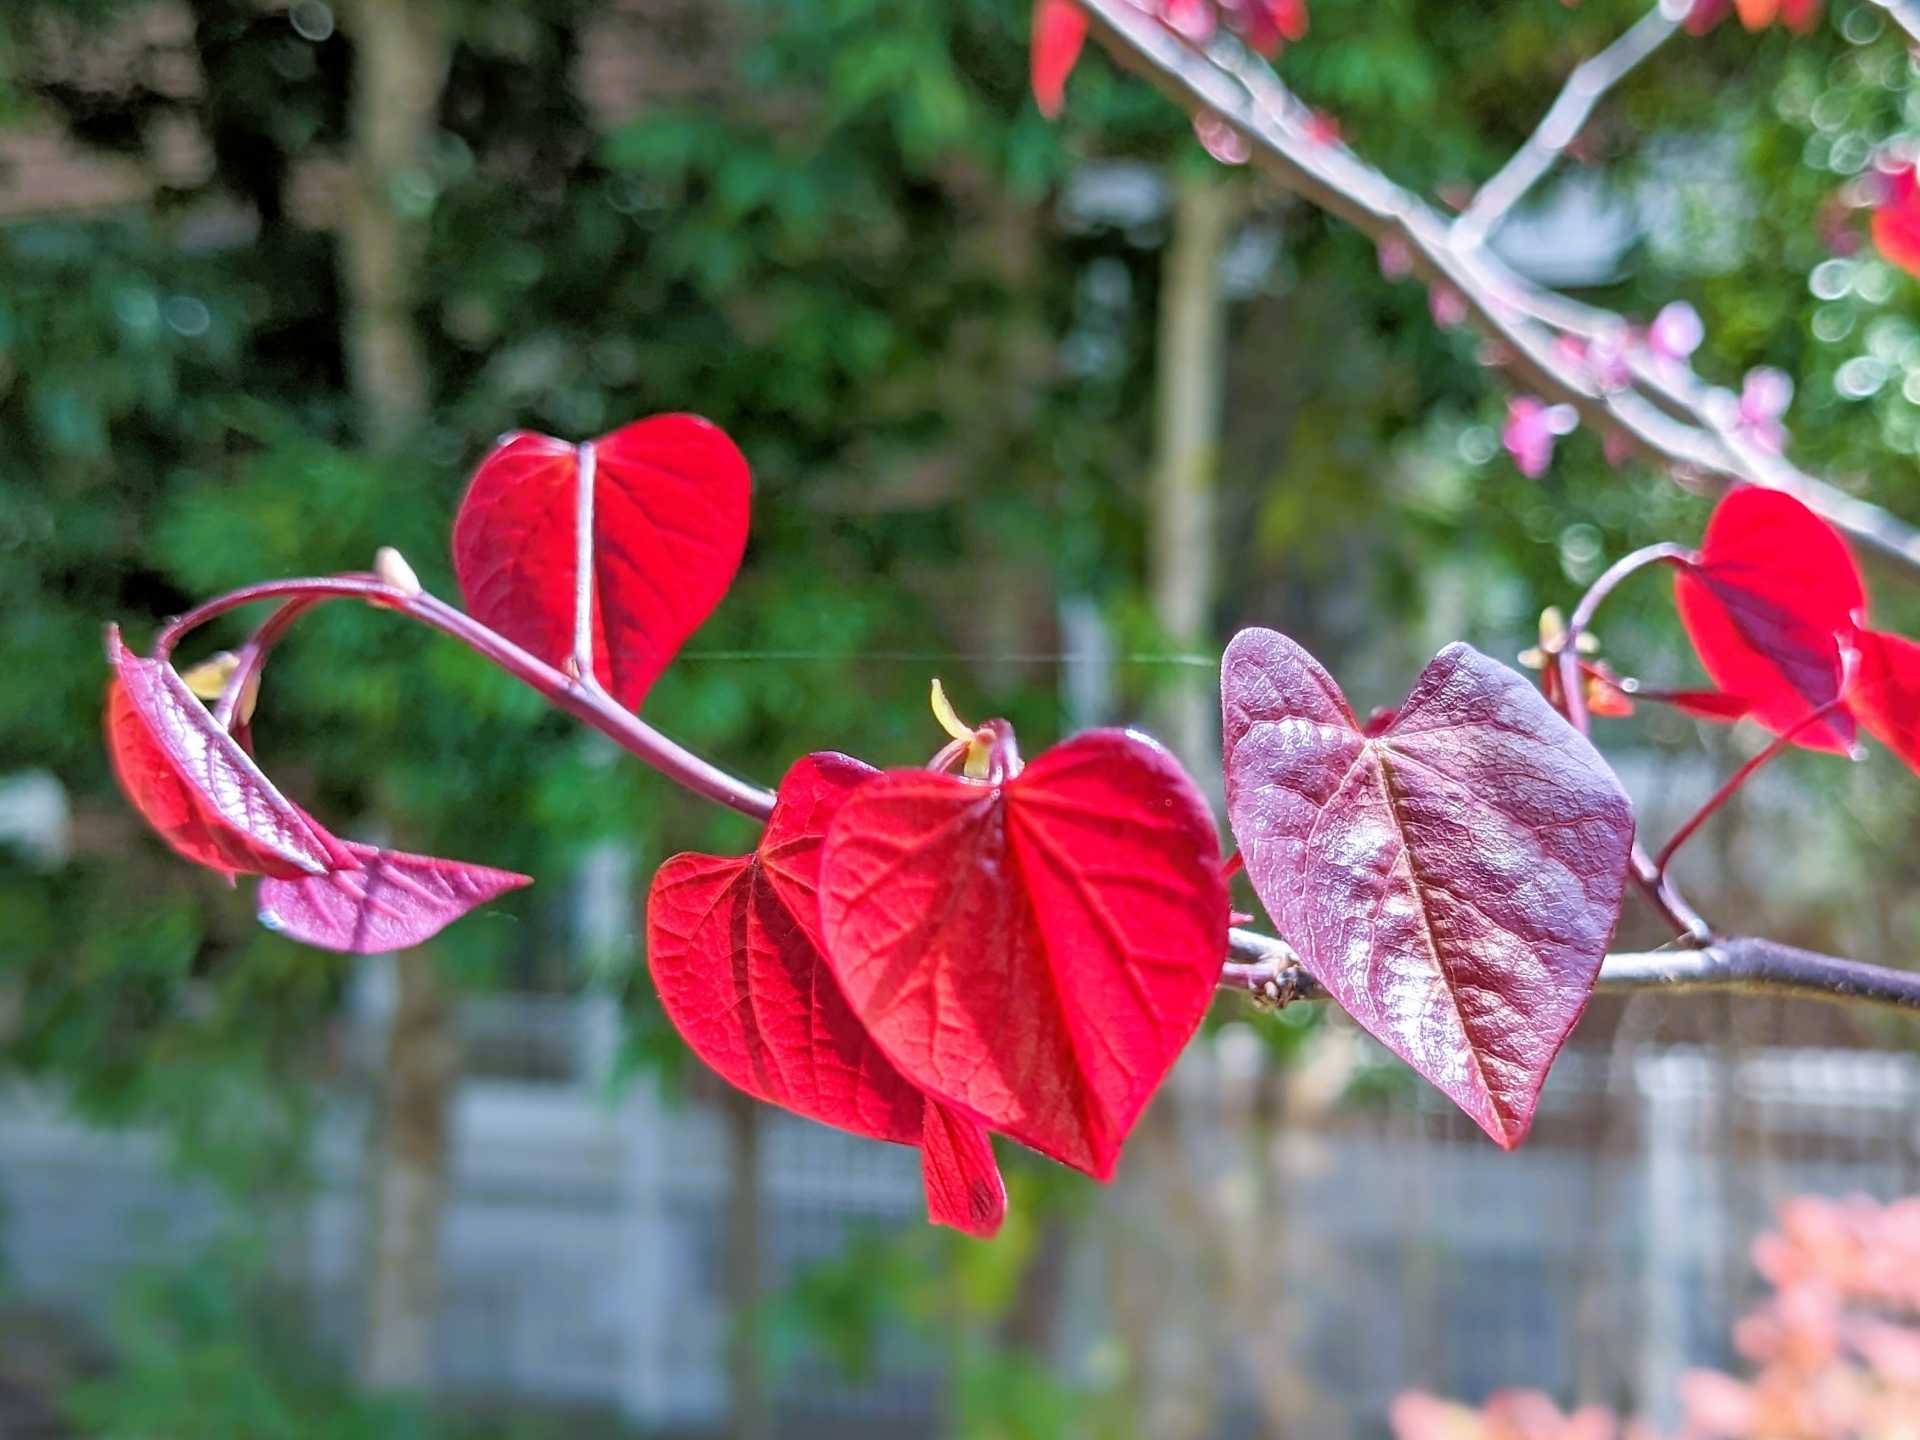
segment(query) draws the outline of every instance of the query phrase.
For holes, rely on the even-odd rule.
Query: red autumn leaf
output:
[[[592,620],[596,676],[621,704],[637,711],[658,674],[724,595],[745,552],[751,479],[743,456],[721,430],[696,416],[667,415],[639,421],[594,442]],[[480,465],[453,528],[454,565],[472,615],[553,666],[562,667],[573,653],[578,562],[578,446],[521,431],[506,438]]]
[[[1861,723],[1913,770],[1920,771],[1920,644],[1896,635],[1860,630],[1852,638],[1859,657],[1858,677],[1847,704]]]
[[[1888,194],[1874,209],[1871,222],[1871,233],[1875,246],[1888,262],[1914,275],[1920,275],[1920,177],[1913,166],[1906,166],[1883,178]]]
[[[1005,1215],[1005,1194],[986,1134],[969,1118],[951,1114],[904,1079],[871,1040],[841,994],[819,952],[781,901],[757,855],[725,858],[686,854],[670,859],[655,876],[648,904],[648,955],[654,981],[670,1020],[695,1053],[726,1080],[757,1098],[870,1138],[921,1147],[930,1218],[983,1237],[995,1233]]]
[[[338,840],[360,868],[295,879],[266,878],[258,888],[257,912],[262,924],[304,943],[329,950],[361,954],[377,954],[419,945],[476,907],[507,891],[531,884],[530,877],[463,862],[409,854]]]
[[[1251,628],[1236,637],[1223,659],[1224,741],[1229,816],[1258,896],[1307,969],[1360,1024],[1450,1097],[1506,1149],[1525,1138],[1547,1071],[1588,1000],[1620,910],[1634,828],[1630,803],[1605,762],[1523,677],[1461,643],[1448,647],[1429,665],[1392,725],[1373,737],[1362,733],[1336,683],[1303,648],[1276,632]]]
[[[1220,976],[1227,938],[1228,892],[1208,805],[1172,757],[1144,736],[1096,730],[1055,747],[1009,781],[990,785],[921,770],[892,771],[857,788],[834,817],[821,859],[819,895],[828,962],[869,1033],[908,1080],[996,1129],[1103,1181],[1112,1176],[1122,1141],[1203,1017]]]
[[[1059,115],[1064,103],[1064,86],[1076,63],[1088,33],[1088,19],[1084,10],[1070,0],[1036,0],[1032,14],[1031,83],[1036,101],[1043,115],[1051,119]]]
[[[241,746],[222,728],[167,662],[134,656],[123,647],[117,627],[109,627],[107,649],[115,677],[108,690],[105,727],[109,753],[123,791],[148,822],[184,857],[228,874],[245,873],[290,878],[321,874],[341,862],[296,806],[279,793]]]
[[[986,1130],[911,1086],[879,1051],[850,1009],[818,948],[820,848],[838,804],[878,771],[848,755],[807,755],[788,771],[757,853],[734,860],[681,855],[659,871],[647,907],[647,953],[667,1016],[711,1069],[758,1098],[866,1137],[920,1146],[929,1218],[972,1235],[993,1235],[1006,1215],[1006,1193]],[[688,900],[704,908],[698,919],[688,915]]]
[[[1633,693],[1639,698],[1672,705],[1694,718],[1725,722],[1735,721],[1752,712],[1753,702],[1742,697],[1711,690],[1651,690],[1643,687]]]
[[[1864,587],[1851,555],[1835,531],[1795,498],[1773,490],[1744,486],[1731,491],[1715,509],[1697,558],[1676,577],[1675,599],[1681,619],[1702,664],[1722,692],[1751,699],[1753,718],[1774,734],[1784,734],[1814,710],[1838,698],[1842,680],[1840,636],[1851,631],[1865,602]],[[1852,748],[1856,728],[1843,710],[1799,733],[1796,744],[1844,753]]]

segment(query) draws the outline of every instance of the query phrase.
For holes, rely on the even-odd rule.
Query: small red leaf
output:
[[[807,756],[790,770],[757,855],[728,859],[686,854],[670,860],[656,875],[648,905],[648,953],[655,984],[671,1021],[696,1054],[721,1076],[752,1095],[815,1120],[879,1140],[921,1146],[931,1219],[978,1235],[992,1235],[1004,1218],[1005,1198],[987,1134],[970,1118],[949,1111],[899,1074],[854,1015],[809,934],[786,902],[795,896],[817,916],[814,886],[822,834],[834,808],[856,782],[879,773],[841,754]]]
[[[923,1180],[931,1220],[980,1238],[992,1238],[1004,1221],[1008,1198],[987,1131],[976,1122],[928,1097],[921,1141]]]
[[[596,676],[621,704],[637,711],[657,676],[724,595],[744,554],[751,482],[744,458],[721,430],[696,416],[668,415],[642,420],[593,442],[595,457],[592,615]],[[522,431],[509,436],[481,463],[462,505],[454,530],[454,563],[462,591],[472,615],[550,664],[562,668],[573,653],[577,564],[578,446]]]
[[[1807,715],[1839,696],[1842,674],[1839,637],[1852,629],[1865,602],[1864,588],[1851,554],[1834,530],[1798,500],[1775,490],[1744,486],[1731,491],[1715,509],[1696,562],[1684,568],[1676,579],[1675,596],[1681,620],[1704,667],[1722,692],[1751,699],[1753,718],[1774,734],[1785,734]],[[1799,733],[1796,744],[1845,753],[1853,747],[1853,719],[1842,710]]]
[[[294,880],[266,879],[258,889],[257,912],[262,924],[311,946],[348,953],[378,954],[420,945],[469,911],[507,891],[532,884],[530,877],[462,862],[391,851],[344,841],[334,842],[357,860],[359,868]]]
[[[983,784],[920,770],[893,771],[860,786],[840,805],[821,857],[819,895],[828,962],[871,1035],[908,1080],[990,1126],[1099,1179],[1111,1178],[1123,1139],[1208,1009],[1225,956],[1229,895],[1207,804],[1171,756],[1143,736],[1098,730],[1059,745],[1002,785]]]
[[[1731,723],[1751,713],[1754,703],[1743,697],[1710,690],[1655,690],[1642,688],[1633,692],[1639,698],[1672,705],[1694,718]]]
[[[1031,82],[1034,95],[1042,114],[1050,119],[1059,115],[1064,103],[1064,86],[1076,63],[1088,33],[1088,19],[1085,12],[1071,0],[1036,0],[1032,14]]]
[[[105,725],[109,753],[124,793],[150,824],[183,857],[228,874],[244,873],[293,878],[323,873],[333,864],[328,848],[298,809],[278,792],[240,745],[222,728],[167,662],[134,656],[123,647],[117,627],[109,627],[107,656],[116,675],[108,690]]]
[[[1859,631],[1852,638],[1860,657],[1858,678],[1848,706],[1868,730],[1909,766],[1920,772],[1920,645],[1903,637],[1872,631]]]
[[[1363,735],[1337,685],[1308,653],[1282,634],[1253,628],[1237,635],[1223,658],[1224,738],[1229,816],[1259,898],[1307,969],[1360,1024],[1462,1107],[1498,1144],[1510,1149],[1524,1138],[1549,1067],[1586,1004],[1619,913],[1633,834],[1631,804],[1600,756],[1521,676],[1464,645],[1451,645],[1430,664],[1392,724],[1376,736]]]

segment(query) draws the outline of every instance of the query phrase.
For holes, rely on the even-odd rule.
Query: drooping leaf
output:
[[[1122,1142],[1203,1016],[1219,979],[1227,939],[1228,893],[1209,807],[1171,756],[1144,736],[1101,730],[1077,737],[1040,756],[1014,779],[993,785],[917,770],[893,771],[860,786],[839,806],[822,853],[819,893],[827,960],[868,1031],[908,1080],[990,1126],[1099,1179],[1111,1178]]]
[[[1839,695],[1842,678],[1840,636],[1851,631],[1865,602],[1864,588],[1852,556],[1834,529],[1789,495],[1755,486],[1732,490],[1715,509],[1696,561],[1676,577],[1675,596],[1680,617],[1702,664],[1721,691],[1751,700],[1753,719],[1779,735]],[[1795,742],[1810,748],[1848,752],[1856,735],[1852,718],[1842,710],[1799,733]]]
[[[335,841],[355,858],[360,868],[295,879],[268,878],[258,887],[257,914],[263,924],[311,946],[348,953],[377,954],[419,945],[474,908],[506,892],[533,883],[530,877],[463,862],[415,855],[344,841]]]
[[[744,458],[721,430],[696,416],[666,415],[639,421],[594,442],[592,614],[596,677],[622,704],[637,711],[660,671],[723,597],[738,568],[748,529],[750,478]],[[506,438],[482,463],[461,506],[454,530],[454,563],[462,592],[473,616],[557,668],[573,654],[576,601],[579,446],[522,431]]]
[[[762,1100],[870,1138],[921,1146],[930,1218],[973,1235],[992,1236],[1004,1220],[1006,1197],[987,1134],[972,1118],[952,1112],[901,1076],[854,1016],[808,930],[785,900],[795,894],[818,916],[813,890],[821,839],[837,798],[875,771],[843,755],[807,756],[788,773],[758,854],[730,859],[695,855],[676,856],[658,871],[648,902],[648,954],[657,990],[675,1027],[704,1062],[731,1083]]]
[[[123,791],[148,822],[184,857],[230,875],[244,873],[289,878],[322,874],[341,861],[302,813],[275,788],[241,746],[221,727],[167,662],[133,656],[123,645],[117,627],[110,627],[106,649],[115,676],[109,688],[104,725],[109,753]]]
[[[1059,115],[1064,103],[1064,86],[1078,59],[1088,32],[1088,19],[1083,9],[1071,0],[1035,0],[1032,19],[1031,81],[1035,99],[1043,115],[1051,119]]]
[[[1523,677],[1462,644],[1451,645],[1431,663],[1389,727],[1363,735],[1336,683],[1305,650],[1280,633],[1252,628],[1235,637],[1223,660],[1224,739],[1229,816],[1257,894],[1308,970],[1359,1023],[1462,1107],[1496,1142],[1509,1149],[1525,1137],[1548,1069],[1589,998],[1621,905],[1633,832],[1632,809],[1616,778],[1594,750]]]
[[[1865,630],[1856,632],[1852,642],[1859,656],[1858,675],[1847,704],[1863,726],[1910,767],[1920,772],[1920,644],[1900,636]]]

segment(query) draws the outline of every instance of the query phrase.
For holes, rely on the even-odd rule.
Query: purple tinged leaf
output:
[[[468,912],[507,891],[533,883],[529,877],[462,862],[390,851],[343,841],[334,842],[357,859],[361,867],[298,880],[264,879],[257,895],[258,917],[265,926],[322,949],[374,955],[419,945]]]
[[[1280,633],[1252,628],[1235,637],[1223,660],[1224,741],[1229,818],[1259,898],[1309,970],[1360,1024],[1450,1097],[1506,1149],[1525,1138],[1547,1070],[1587,1002],[1619,914],[1634,829],[1630,802],[1600,756],[1523,677],[1461,643],[1435,658],[1389,726],[1364,735],[1336,683],[1306,651]]]

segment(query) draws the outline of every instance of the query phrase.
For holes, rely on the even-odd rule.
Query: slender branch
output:
[[[1337,141],[1328,140],[1312,113],[1263,62],[1230,38],[1219,35],[1203,52],[1190,46],[1129,0],[1081,0],[1096,37],[1190,114],[1209,113],[1243,133],[1261,165],[1284,185],[1405,256],[1412,275],[1429,285],[1446,285],[1462,297],[1468,322],[1496,345],[1513,382],[1551,403],[1572,404],[1584,423],[1602,434],[1621,434],[1691,483],[1710,489],[1741,481],[1787,490],[1866,547],[1920,569],[1920,531],[1755,447],[1743,434],[1720,393],[1682,364],[1653,355],[1617,315],[1580,304],[1527,282],[1483,245],[1462,245],[1447,219]],[[1607,333],[1628,335],[1629,376],[1625,384],[1604,383],[1560,338],[1593,338]]]
[[[359,598],[382,608],[397,610],[452,637],[542,694],[549,702],[604,733],[633,755],[693,792],[763,822],[771,813],[776,796],[687,751],[620,706],[591,680],[567,676],[479,622],[428,593],[404,590],[372,577],[344,576],[264,582],[208,601],[165,625],[154,643],[155,658],[166,659],[181,636],[220,615],[259,601],[280,599],[316,601],[331,598]]]
[[[1664,877],[1674,854],[1757,772],[1794,744],[1800,735],[1845,706],[1848,696],[1844,693],[1810,712],[1771,742],[1765,749],[1741,766],[1669,839],[1654,860],[1655,869]]]
[[[1691,559],[1693,552],[1680,545],[1660,542],[1630,553],[1618,561],[1593,582],[1576,607],[1561,638],[1557,660],[1569,719],[1583,736],[1591,732],[1580,668],[1578,642],[1591,623],[1599,607],[1620,583],[1639,570],[1655,563],[1682,563]]]
[[[1647,899],[1679,932],[1680,942],[1690,948],[1703,948],[1715,942],[1716,936],[1711,926],[1683,897],[1669,876],[1656,866],[1637,837],[1629,851],[1630,874]]]
[[[232,730],[235,715],[245,703],[249,687],[255,685],[273,648],[296,620],[317,601],[296,599],[284,603],[264,622],[237,654],[235,667],[213,708],[214,720],[223,728]]]
[[[596,672],[592,631],[592,601],[594,570],[594,513],[596,453],[591,441],[577,446],[576,548],[575,605],[572,660],[581,678],[595,677]]]
[[[1920,1011],[1920,973],[1890,969],[1810,952],[1760,939],[1731,937],[1700,949],[1608,955],[1600,970],[1596,992],[1613,994],[1643,991],[1759,993],[1829,1001],[1839,999]],[[1221,988],[1250,993],[1278,1004],[1329,998],[1324,987],[1303,969],[1297,955],[1285,942],[1237,928],[1231,932],[1230,958],[1223,973]]]
[[[1603,51],[1576,67],[1544,119],[1522,148],[1477,192],[1471,204],[1453,223],[1453,239],[1462,246],[1476,246],[1488,238],[1529,190],[1553,167],[1584,127],[1598,101],[1673,34],[1690,9],[1692,0],[1664,0]]]
[[[1911,41],[1920,45],[1920,5],[1911,0],[1869,0],[1886,12],[1896,25],[1905,31]]]

